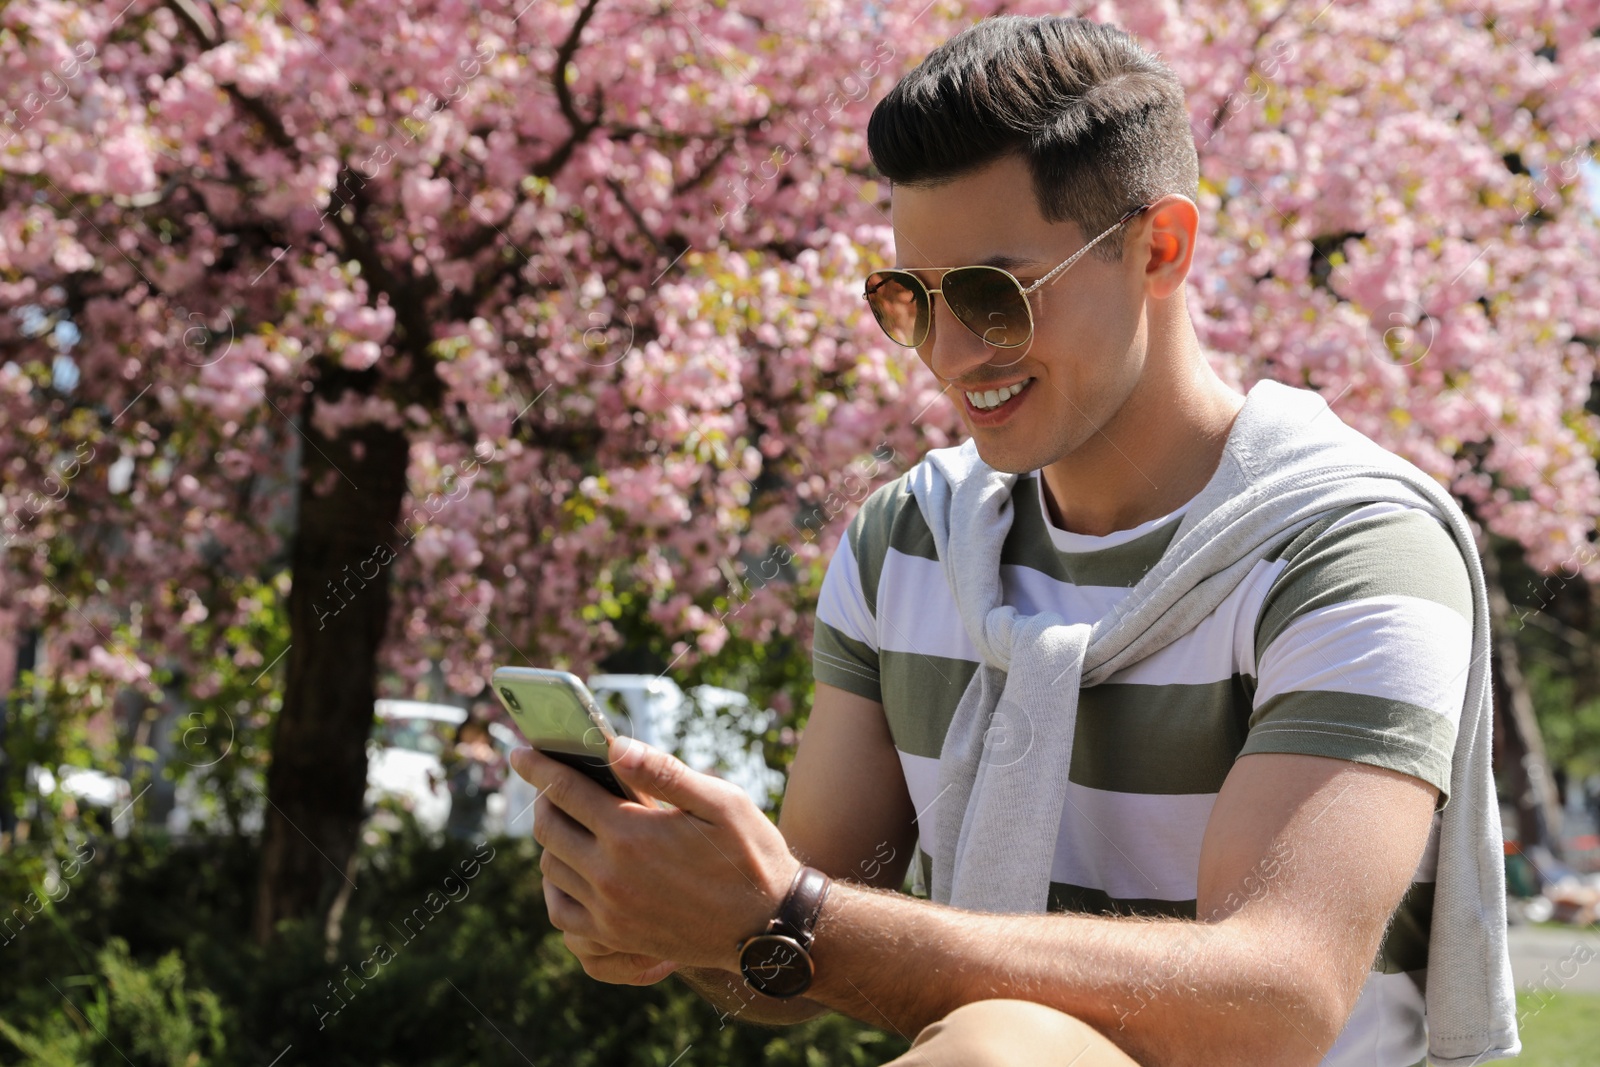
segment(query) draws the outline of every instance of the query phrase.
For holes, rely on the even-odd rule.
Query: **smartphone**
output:
[[[650,804],[617,779],[609,763],[609,743],[616,733],[582,680],[569,672],[535,668],[501,667],[494,670],[491,682],[497,696],[526,741],[541,753],[574,768],[620,798]]]

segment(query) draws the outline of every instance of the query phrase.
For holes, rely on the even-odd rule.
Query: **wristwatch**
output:
[[[830,876],[814,868],[805,865],[797,873],[775,917],[763,931],[740,942],[738,948],[740,969],[748,985],[757,992],[772,998],[789,998],[805,992],[811,984],[815,970],[809,951],[815,935],[815,926],[831,884]]]

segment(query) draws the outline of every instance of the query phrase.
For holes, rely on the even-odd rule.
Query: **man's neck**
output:
[[[1045,502],[1051,522],[1063,530],[1097,536],[1131,528],[1175,511],[1198,493],[1215,472],[1243,397],[1216,377],[1196,347],[1192,360],[1182,360],[1190,370],[1182,376],[1158,375],[1140,384],[1114,416],[1080,447],[1041,471]]]

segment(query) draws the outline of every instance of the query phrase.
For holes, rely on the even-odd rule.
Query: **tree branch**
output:
[[[551,177],[562,169],[575,150],[599,124],[601,111],[597,109],[593,117],[585,118],[578,114],[574,98],[566,81],[566,70],[579,46],[581,34],[598,7],[599,0],[588,0],[578,15],[570,32],[557,51],[551,74],[552,83],[560,108],[572,131],[567,140],[544,161],[534,167],[532,173],[539,177]]]

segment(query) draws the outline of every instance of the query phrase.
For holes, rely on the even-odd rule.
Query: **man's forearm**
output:
[[[805,997],[782,1000],[764,997],[749,988],[739,975],[713,968],[685,967],[675,972],[693,989],[719,1011],[721,1026],[733,1021],[772,1026],[791,1025],[808,1020],[831,1010],[827,1006]]]
[[[1338,1008],[1347,991],[1330,991],[1314,967],[1284,967],[1299,947],[1254,935],[1249,923],[1107,918],[1077,915],[996,915],[962,911],[892,893],[835,883],[812,950],[818,973],[809,997],[858,1019],[913,1038],[919,1029],[964,1004],[990,998],[1026,999],[1063,1010],[1094,1026],[1147,1067],[1171,1067],[1191,1063],[1318,1064],[1344,1023]]]

